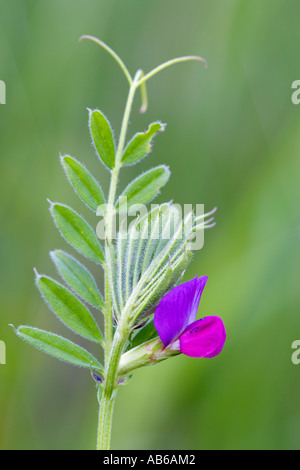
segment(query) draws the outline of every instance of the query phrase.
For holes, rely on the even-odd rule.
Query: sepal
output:
[[[122,377],[128,375],[132,371],[138,368],[157,364],[162,361],[170,357],[177,355],[181,353],[178,346],[177,342],[174,343],[167,348],[165,348],[159,337],[157,337],[149,341],[128,351],[122,355],[119,365],[118,373],[118,377]]]

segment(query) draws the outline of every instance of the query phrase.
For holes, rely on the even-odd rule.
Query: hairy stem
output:
[[[112,425],[113,411],[117,390],[117,375],[119,364],[123,350],[127,340],[128,334],[125,327],[125,330],[120,322],[117,328],[112,345],[109,360],[106,367],[106,374],[99,412],[97,445],[97,450],[108,450],[110,447]]]
[[[115,201],[117,187],[119,174],[121,166],[121,161],[122,155],[124,148],[130,114],[132,107],[133,102],[138,80],[142,73],[141,71],[138,71],[130,87],[129,93],[124,113],[119,140],[116,156],[115,165],[111,173],[111,179],[109,191],[108,204],[108,211],[106,221],[106,237],[109,242],[111,241],[112,233],[112,225],[114,214],[113,208]]]
[[[110,353],[112,342],[112,319],[111,321],[112,315],[112,298],[110,290],[109,268],[106,263],[105,268],[105,306],[104,310],[105,324],[105,348],[104,352],[105,356],[105,365]]]
[[[105,378],[99,413],[98,427],[97,450],[107,450],[110,446],[113,411],[117,388],[116,377],[121,356],[128,337],[128,331],[120,324],[119,324],[113,339],[112,328],[113,310],[112,295],[109,282],[111,277],[110,264],[106,263],[104,268],[105,270],[105,357]],[[110,184],[106,218],[106,240],[105,245],[106,259],[108,259],[108,252],[112,240],[113,232],[113,220],[115,213],[114,206],[116,197],[116,193],[121,163],[122,154],[124,149],[129,120],[137,84],[142,72],[138,71],[130,87],[121,127],[120,135],[117,149],[115,165],[111,173],[111,179]]]
[[[112,423],[113,413],[114,404],[116,396],[107,394],[108,393],[103,392],[101,400],[101,403],[99,411],[98,427],[97,446],[97,450],[109,450],[110,446],[111,438]]]

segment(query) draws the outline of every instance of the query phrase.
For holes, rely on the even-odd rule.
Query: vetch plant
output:
[[[51,215],[60,233],[74,249],[104,270],[105,286],[104,297],[100,292],[95,279],[84,265],[71,255],[61,250],[52,251],[50,255],[64,284],[35,271],[37,287],[50,308],[60,321],[77,334],[97,344],[104,352],[104,364],[81,346],[59,335],[28,326],[20,326],[16,331],[18,336],[40,350],[68,363],[87,368],[95,381],[99,405],[97,449],[109,449],[114,405],[119,386],[127,383],[131,377],[132,371],[140,367],[151,365],[181,353],[189,356],[210,358],[220,353],[225,341],[225,329],[222,321],[217,315],[196,320],[197,309],[207,278],[204,276],[179,284],[192,255],[191,245],[196,233],[214,225],[213,218],[206,219],[213,213],[198,215],[192,211],[182,219],[175,205],[170,203],[152,205],[150,211],[140,209],[154,198],[169,179],[170,173],[168,166],[161,165],[146,171],[129,184],[118,197],[117,190],[120,169],[138,162],[150,152],[152,140],[157,133],[164,131],[165,125],[159,122],[151,123],[146,131],[138,133],[126,144],[127,131],[131,109],[136,91],[140,88],[142,101],[141,112],[145,112],[147,107],[146,82],[160,71],[174,64],[191,60],[205,62],[201,57],[189,56],[173,59],[145,74],[139,69],[133,79],[119,56],[100,40],[90,36],[82,36],[97,43],[109,52],[122,69],[129,84],[129,92],[117,146],[109,122],[100,110],[89,110],[89,126],[92,139],[98,157],[110,173],[110,185],[107,199],[98,182],[82,163],[67,155],[61,156],[61,162],[68,179],[81,200],[95,213],[102,216],[104,221],[104,240],[102,244],[92,227],[76,212],[65,204],[49,202]],[[114,232],[115,215],[134,209],[140,214],[128,227],[120,223],[115,237]],[[98,324],[102,314],[104,319],[104,330],[103,334]]]

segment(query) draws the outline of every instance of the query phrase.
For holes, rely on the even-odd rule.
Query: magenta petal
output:
[[[207,280],[206,276],[193,279],[176,287],[165,296],[163,298],[156,309],[154,316],[154,325],[164,346],[167,346],[181,335],[190,323],[194,321],[196,317],[201,295]]]
[[[183,354],[193,357],[201,357],[212,358],[220,353],[224,345],[226,337],[226,331],[223,322],[219,316],[209,316],[196,321],[188,326],[179,339],[180,343],[180,349]]]

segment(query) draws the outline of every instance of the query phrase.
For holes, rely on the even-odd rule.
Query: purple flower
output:
[[[195,321],[200,300],[203,290],[207,281],[207,276],[193,279],[176,287],[162,298],[154,314],[154,325],[164,346],[166,347],[170,346],[181,351],[185,355],[193,357],[205,357],[210,358],[218,355],[221,351],[225,342],[226,336],[226,332],[223,322],[219,316],[209,316]]]

